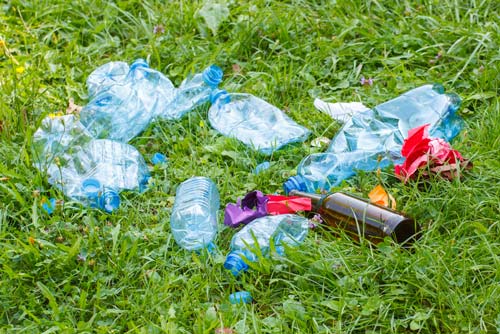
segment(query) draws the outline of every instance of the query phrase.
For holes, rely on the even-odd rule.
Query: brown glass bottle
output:
[[[311,198],[313,207],[312,211],[318,213],[327,225],[345,230],[349,234],[358,240],[361,234],[364,238],[374,243],[378,243],[388,236],[392,237],[396,242],[411,245],[418,235],[419,229],[417,224],[414,220],[388,208],[371,203],[367,200],[342,192],[338,192],[326,195],[322,195],[302,192],[294,190],[289,195]]]

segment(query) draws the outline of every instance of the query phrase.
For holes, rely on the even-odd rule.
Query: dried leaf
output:
[[[79,114],[82,108],[82,106],[80,106],[74,103],[74,99],[73,98],[69,98],[68,102],[68,106],[66,110],[66,114]]]

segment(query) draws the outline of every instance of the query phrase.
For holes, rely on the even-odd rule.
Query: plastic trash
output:
[[[236,276],[243,272],[247,271],[249,267],[245,261],[256,262],[257,256],[254,252],[258,247],[263,256],[268,256],[270,252],[270,246],[272,241],[278,254],[284,255],[284,245],[295,246],[302,242],[305,238],[308,232],[308,219],[294,214],[284,214],[286,215],[267,216],[258,218],[242,228],[239,232],[234,235],[231,242],[231,251],[228,255],[224,264],[224,267],[229,270]]]
[[[217,221],[217,214],[220,204],[219,193],[215,184],[209,178],[203,177],[193,177],[183,182],[177,187],[175,200],[170,220],[171,230],[175,240],[179,246],[187,250],[199,250],[203,248],[214,249],[213,241],[218,230]]]
[[[348,120],[333,139],[326,153],[313,154],[303,159],[298,167],[296,176],[291,177],[285,182],[284,187],[286,194],[294,189],[313,193],[319,190],[327,190],[338,185],[344,180],[355,175],[356,170],[370,171],[379,168],[384,168],[392,164],[402,163],[404,159],[401,154],[402,145],[410,129],[429,123],[431,136],[441,138],[450,141],[460,132],[463,126],[463,121],[456,112],[462,102],[455,93],[445,94],[442,84],[421,86],[365,112],[358,113]]]
[[[123,190],[145,190],[150,176],[148,168],[142,156],[134,147],[127,144],[105,139],[94,139],[82,124],[72,115],[66,115],[58,117],[48,117],[43,120],[41,126],[34,134],[33,143],[35,165],[42,173],[47,173],[49,183],[60,189],[69,197],[88,206],[99,208],[111,212],[119,206],[119,192]]]
[[[89,91],[97,92],[90,101],[80,112],[81,121],[94,138],[110,139],[122,142],[127,142],[142,132],[159,113],[161,109],[159,106],[167,105],[175,98],[176,89],[170,80],[160,72],[150,68],[144,59],[137,59],[130,67],[127,76],[117,75],[110,79],[99,80],[104,69],[98,68],[97,74],[91,73]],[[94,85],[96,81],[104,84],[98,87]],[[119,69],[124,70],[122,65]]]
[[[122,84],[124,81],[129,71],[129,66],[126,62],[120,61],[113,61],[105,64],[101,66],[96,69],[88,76],[87,81],[87,87],[89,96],[89,100],[99,92],[107,89],[111,86],[117,84]]]
[[[253,171],[254,174],[257,175],[266,170],[270,168],[271,165],[269,161],[265,161],[257,165]]]
[[[167,159],[165,155],[161,153],[157,152],[152,156],[151,161],[154,165],[158,165],[163,164],[167,162]]]
[[[357,113],[362,112],[369,110],[369,108],[359,102],[345,102],[329,103],[325,102],[318,98],[314,99],[314,106],[319,110],[327,114],[334,119],[340,122],[344,123],[350,119],[353,115]]]
[[[222,134],[226,136],[235,138],[247,145],[254,148],[267,155],[287,144],[291,143],[304,141],[309,135],[310,131],[304,127],[299,125],[286,115],[278,108],[261,99],[249,94],[235,93],[229,93],[224,90],[217,90],[212,94],[211,99],[212,105],[209,110],[208,118],[212,127]]]
[[[158,117],[166,119],[178,119],[188,112],[200,105],[209,101],[212,91],[216,90],[218,85],[222,81],[223,73],[221,68],[215,65],[211,65],[203,71],[185,79],[176,91],[175,97],[170,104],[166,104],[159,112]]]
[[[247,304],[252,302],[253,300],[252,296],[251,296],[250,292],[246,291],[240,291],[230,294],[229,299],[230,303],[233,304],[240,304],[244,303]]]

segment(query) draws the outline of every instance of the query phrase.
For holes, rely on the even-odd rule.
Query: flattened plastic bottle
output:
[[[123,80],[115,79],[111,85],[109,80],[104,82],[109,85],[104,89],[93,88],[97,93],[87,105],[80,112],[81,121],[94,138],[110,139],[122,142],[127,142],[141,133],[158,114],[161,109],[157,106],[169,104],[174,99],[176,92],[175,88],[169,79],[160,72],[150,68],[144,60],[138,58],[130,67],[129,71]]]
[[[231,251],[228,255],[224,264],[224,267],[229,270],[236,276],[250,268],[244,259],[251,262],[257,261],[257,256],[254,251],[259,248],[263,256],[269,256],[271,242],[273,242],[275,248],[279,255],[284,255],[285,245],[291,246],[295,246],[301,243],[307,235],[309,227],[309,220],[303,217],[292,214],[283,214],[285,215],[266,216],[258,218],[254,220],[244,227],[233,236],[231,243]]]
[[[213,243],[218,230],[217,221],[217,214],[220,204],[220,200],[219,193],[215,184],[209,178],[203,177],[193,177],[183,182],[177,187],[175,200],[170,220],[171,231],[178,245],[187,250],[200,250],[204,248],[212,249],[215,247]]]
[[[430,135],[450,141],[460,132],[463,126],[463,120],[456,113],[461,103],[459,96],[453,93],[445,94],[443,86],[437,84],[421,86],[365,112],[357,113],[348,121],[344,125],[331,142],[327,152],[310,155],[302,160],[297,169],[297,175],[290,178],[284,183],[285,193],[295,190],[314,193],[320,190],[328,190],[332,187],[339,185],[342,181],[356,174],[356,170],[370,171],[386,167],[393,164],[401,163],[404,159],[401,154],[401,147],[410,129],[426,124],[430,124]]]
[[[93,97],[98,93],[109,88],[110,86],[123,83],[129,71],[129,66],[126,62],[120,61],[113,61],[102,65],[93,71],[88,77],[86,82],[89,96],[89,100]]]
[[[222,69],[215,65],[211,65],[202,72],[186,78],[177,89],[175,96],[171,102],[158,109],[160,109],[158,117],[166,119],[178,119],[188,112],[209,101],[212,91],[216,90],[218,85],[222,81],[223,73]]]
[[[150,176],[148,168],[142,156],[134,147],[127,144],[105,139],[94,139],[83,125],[72,115],[66,115],[58,117],[48,117],[43,120],[40,128],[35,132],[33,142],[35,166],[48,175],[48,182],[62,190],[66,196],[91,207],[96,207],[111,212],[119,206],[119,192],[123,190],[145,190]]]
[[[209,110],[208,118],[212,127],[222,134],[229,137],[235,138],[247,145],[258,150],[264,154],[268,155],[286,145],[291,143],[304,141],[310,134],[309,130],[295,122],[276,107],[261,99],[250,94],[236,93],[228,93],[224,90],[216,90],[211,97],[212,105]]]

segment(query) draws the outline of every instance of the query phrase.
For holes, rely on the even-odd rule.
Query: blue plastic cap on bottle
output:
[[[283,187],[285,194],[289,194],[292,190],[305,191],[307,191],[306,183],[304,177],[300,175],[290,177],[287,181],[284,182]]]
[[[238,304],[243,303],[247,304],[252,302],[253,300],[252,296],[251,296],[250,292],[246,291],[240,291],[233,293],[229,296],[229,300],[231,304]]]
[[[109,213],[110,213],[119,207],[120,203],[120,201],[119,194],[114,190],[105,190],[99,198],[99,208],[100,208]]]
[[[144,59],[140,58],[131,63],[130,70],[133,70],[139,67],[144,67],[149,68],[149,66],[147,62]]]
[[[223,76],[223,72],[221,68],[219,66],[215,65],[211,65],[203,71],[203,79],[207,85],[208,85],[215,88],[222,80]]]
[[[212,91],[210,95],[210,101],[212,104],[216,102],[214,101],[220,100],[225,103],[231,102],[230,101],[230,97],[226,90],[218,89],[213,91]]]
[[[233,252],[229,253],[224,264],[224,268],[230,270],[233,275],[237,276],[241,273],[247,271],[250,267],[243,261],[242,256],[243,253],[238,251],[231,251]]]

